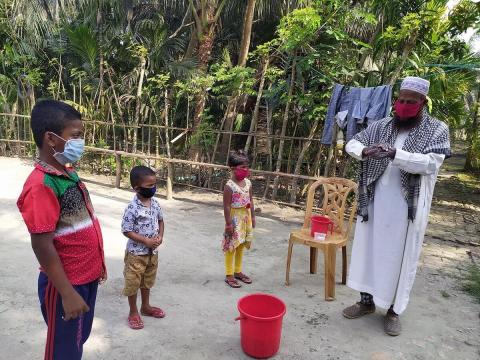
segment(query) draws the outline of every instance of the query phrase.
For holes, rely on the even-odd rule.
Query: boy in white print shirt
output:
[[[125,285],[123,294],[128,297],[130,309],[128,320],[128,324],[131,329],[137,330],[142,329],[144,325],[137,307],[137,293],[140,288],[142,302],[140,313],[144,316],[150,316],[156,318],[165,318],[165,312],[160,308],[151,306],[149,302],[150,290],[154,286],[158,264],[158,253],[157,248],[163,243],[164,226],[163,215],[160,205],[153,197],[156,191],[156,179],[155,172],[146,166],[135,166],[130,173],[130,183],[136,194],[125,210],[121,226],[122,232],[128,239],[126,252],[124,261],[125,265],[124,269]]]

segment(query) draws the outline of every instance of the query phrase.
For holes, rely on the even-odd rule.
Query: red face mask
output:
[[[238,168],[234,169],[234,174],[237,179],[241,181],[250,175],[250,172],[248,168]]]
[[[397,100],[394,105],[394,108],[395,112],[400,120],[408,119],[416,116],[420,111],[423,106],[423,102],[419,102],[412,104],[405,103],[401,103]]]

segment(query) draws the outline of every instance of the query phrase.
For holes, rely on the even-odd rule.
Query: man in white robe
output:
[[[381,120],[370,125],[366,129],[355,136],[346,146],[346,151],[353,157],[360,160],[359,193],[359,214],[353,244],[349,274],[347,285],[361,294],[359,302],[343,310],[343,315],[351,320],[375,312],[375,305],[387,310],[383,328],[388,335],[395,336],[400,334],[401,328],[399,316],[406,309],[413,284],[427,224],[435,184],[440,167],[445,157],[450,155],[450,145],[447,125],[429,116],[426,109],[429,81],[420,78],[408,77],[402,83],[399,96],[394,106],[395,117]]]

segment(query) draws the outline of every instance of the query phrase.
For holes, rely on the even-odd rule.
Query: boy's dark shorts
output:
[[[139,288],[144,289],[148,289],[152,288],[155,282],[158,265],[158,254],[144,255],[134,255],[128,252],[126,252],[124,260],[125,265],[124,270],[125,286],[123,291],[123,295],[128,296],[132,296],[136,294]]]

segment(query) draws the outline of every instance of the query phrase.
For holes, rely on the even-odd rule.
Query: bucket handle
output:
[[[235,317],[235,321],[244,320],[246,320],[246,317],[241,315],[242,316],[240,316],[236,318]]]

